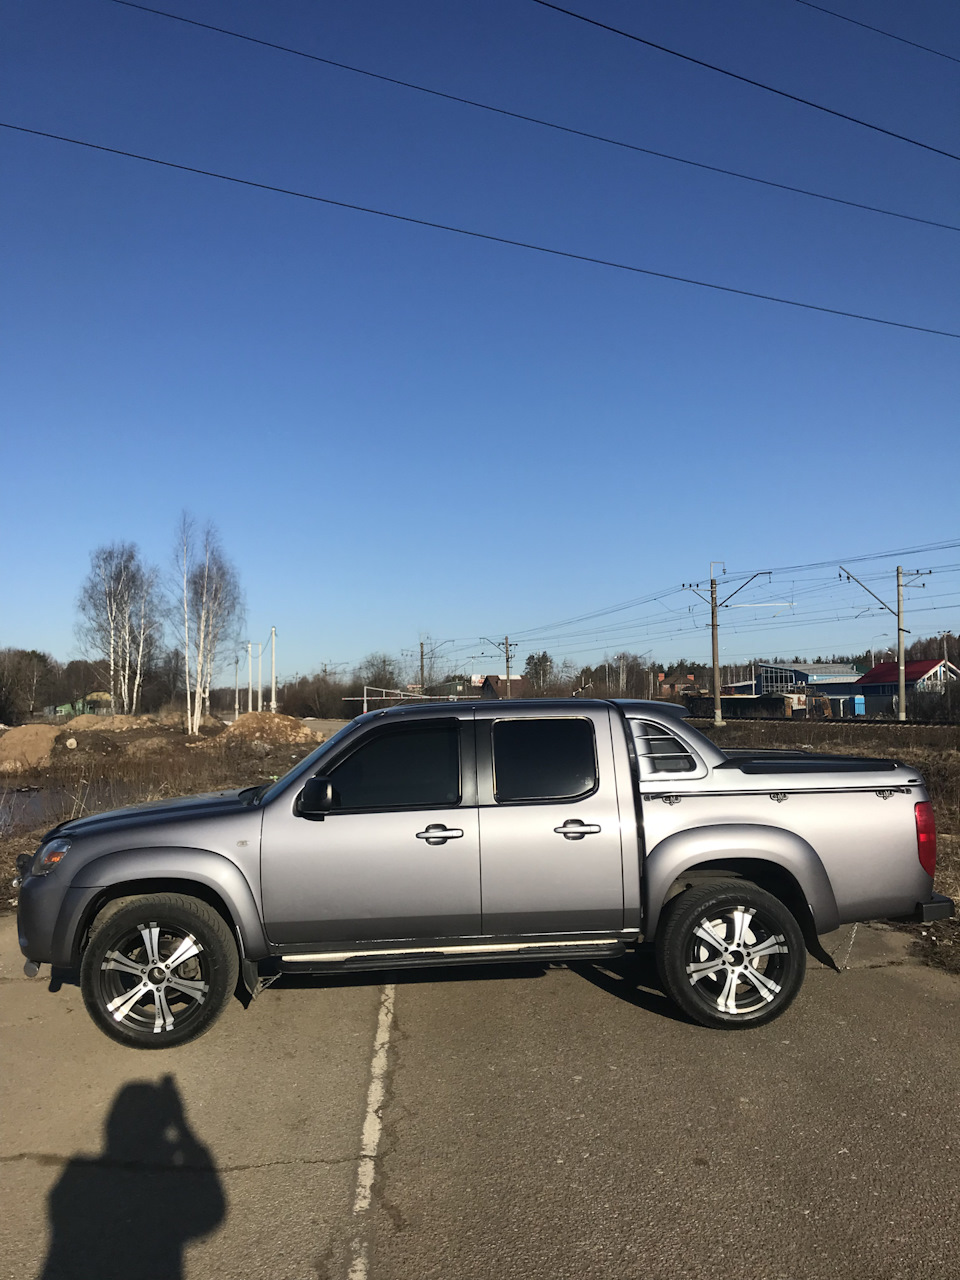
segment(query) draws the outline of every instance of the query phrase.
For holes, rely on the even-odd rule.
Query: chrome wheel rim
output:
[[[102,958],[99,973],[100,998],[106,1014],[119,1024],[132,1030],[157,1034],[183,1030],[199,1016],[210,989],[210,957],[194,934],[181,927],[171,927],[152,922],[135,925]]]
[[[790,948],[785,936],[754,907],[732,905],[702,918],[692,930],[685,966],[688,979],[697,996],[713,1011],[735,1016],[748,1016],[767,1009],[783,991]]]

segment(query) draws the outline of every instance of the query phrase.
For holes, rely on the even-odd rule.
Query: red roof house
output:
[[[915,687],[922,690],[935,686],[940,689],[945,682],[960,677],[960,671],[951,663],[943,659],[909,661],[905,662],[905,679],[907,687]],[[897,685],[899,679],[897,662],[883,662],[876,665],[856,682],[860,686],[874,686]]]

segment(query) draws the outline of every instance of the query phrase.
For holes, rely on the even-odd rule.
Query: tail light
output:
[[[928,801],[915,803],[915,814],[918,858],[924,870],[933,878],[936,865],[936,829],[935,818],[932,804]]]

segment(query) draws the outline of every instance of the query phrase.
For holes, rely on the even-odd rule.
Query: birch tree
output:
[[[180,600],[179,607],[182,623],[184,674],[187,700],[187,733],[198,735],[203,711],[209,712],[211,682],[224,640],[234,637],[243,619],[243,600],[237,572],[223,551],[217,530],[209,523],[199,534],[192,518],[184,512],[178,527],[177,542],[177,563]]]
[[[80,615],[79,634],[83,648],[102,661],[110,695],[111,714],[136,714],[147,658],[159,624],[155,570],[143,564],[137,546],[132,543],[115,543],[98,547],[91,555],[91,570],[81,589],[78,604]]]

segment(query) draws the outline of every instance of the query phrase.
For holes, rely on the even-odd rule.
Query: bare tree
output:
[[[184,672],[187,702],[187,733],[198,734],[204,707],[209,708],[211,682],[222,642],[235,632],[243,618],[244,606],[237,572],[224,553],[215,527],[208,523],[198,535],[194,519],[184,512],[178,525],[176,556],[178,577],[179,609],[182,614]]]
[[[83,648],[103,660],[111,699],[111,713],[135,714],[137,708],[151,639],[159,624],[155,571],[142,563],[136,544],[114,543],[97,548],[91,555],[90,573],[82,586],[78,602],[80,617],[78,632]]]
[[[39,651],[8,648],[0,650],[0,723],[18,723],[35,713],[39,701],[53,697],[59,668],[50,655]]]

